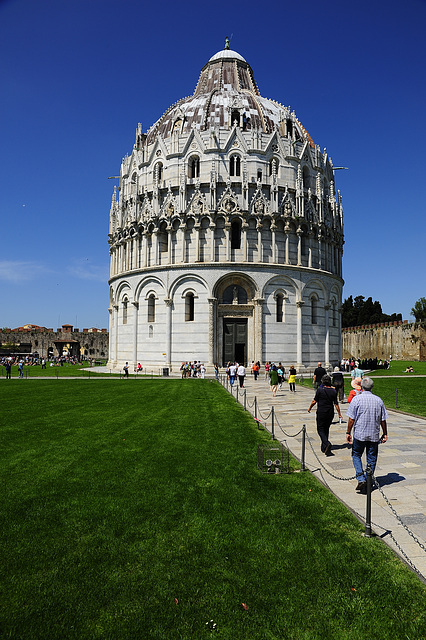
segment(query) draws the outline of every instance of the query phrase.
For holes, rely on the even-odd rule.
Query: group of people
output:
[[[343,372],[350,373],[354,368],[359,366],[363,369],[368,370],[384,369],[388,369],[392,360],[392,355],[390,355],[388,359],[368,358],[343,358],[340,363],[340,370]]]
[[[239,364],[238,362],[228,362],[226,369],[226,371],[230,385],[233,386],[237,377],[238,377],[239,387],[244,389],[244,383],[246,374],[246,370],[243,364]]]
[[[276,397],[277,391],[282,389],[282,385],[285,380],[286,372],[284,368],[280,362],[277,366],[276,364],[267,362],[268,368],[265,367],[265,376],[267,371],[268,372],[272,394],[273,397]],[[295,383],[297,372],[293,365],[291,365],[288,372],[288,377],[289,389],[291,392],[295,392]]]
[[[180,369],[182,378],[200,378],[204,379],[206,371],[206,369],[203,363],[199,361],[192,362],[182,362]]]

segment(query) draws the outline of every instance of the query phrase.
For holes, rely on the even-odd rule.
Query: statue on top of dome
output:
[[[228,37],[226,37],[225,40],[225,45],[224,49],[227,50],[231,49],[230,48],[230,41]]]

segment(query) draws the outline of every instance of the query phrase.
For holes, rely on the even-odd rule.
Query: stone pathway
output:
[[[388,410],[388,442],[379,446],[379,453],[375,476],[382,490],[375,490],[372,494],[372,531],[381,538],[402,557],[406,555],[421,575],[426,579],[426,419],[411,416]],[[306,467],[365,523],[366,497],[355,493],[356,480],[343,480],[355,475],[349,448],[345,438],[347,422],[346,414],[347,402],[340,405],[344,423],[339,425],[338,416],[331,427],[330,434],[334,456],[326,458],[320,451],[320,442],[316,430],[315,408],[309,415],[307,411],[315,390],[296,385],[296,393],[290,393],[288,383],[283,383],[283,389],[273,398],[267,381],[261,375],[256,382],[250,374],[245,383],[247,408],[252,412],[255,395],[259,409],[258,417],[267,416],[273,405],[275,416],[275,436],[277,440],[284,441],[292,453],[300,460],[302,443],[302,434],[290,438],[284,434],[297,434],[306,425],[307,438],[306,445]],[[404,524],[423,545],[423,549],[404,528]],[[271,431],[271,418],[262,423]],[[243,404],[243,396],[239,394],[239,399]]]

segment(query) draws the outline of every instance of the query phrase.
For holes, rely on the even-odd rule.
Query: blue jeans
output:
[[[366,478],[363,469],[361,458],[365,449],[366,455],[367,466],[370,465],[374,475],[378,454],[378,442],[360,441],[353,437],[352,452],[352,458],[358,482],[365,482]]]
[[[235,375],[230,375],[230,384],[232,387],[235,381]]]

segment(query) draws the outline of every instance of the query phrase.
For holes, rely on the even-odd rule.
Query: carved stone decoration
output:
[[[238,203],[238,199],[236,195],[231,188],[231,184],[228,184],[226,189],[219,202],[218,206],[218,210],[223,212],[229,215],[232,213],[239,212],[240,209]]]
[[[265,214],[269,213],[269,204],[262,191],[260,185],[256,191],[252,199],[250,206],[250,212],[258,216],[261,216]]]

